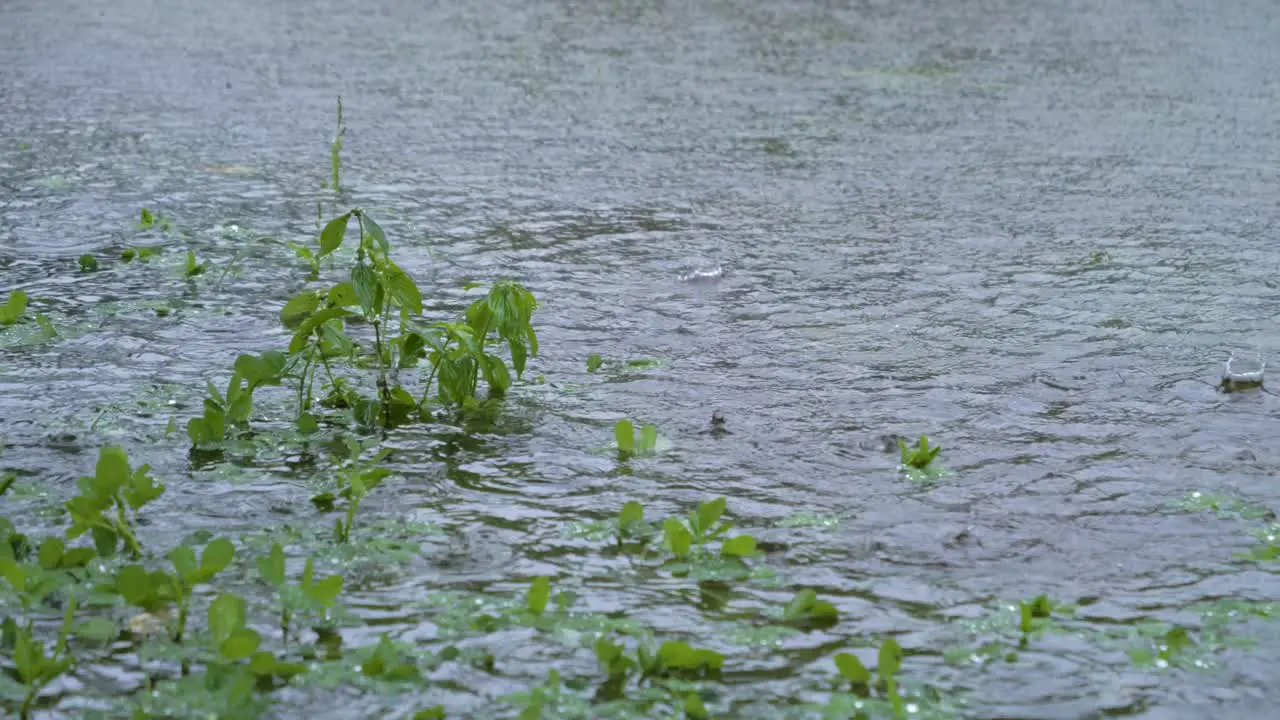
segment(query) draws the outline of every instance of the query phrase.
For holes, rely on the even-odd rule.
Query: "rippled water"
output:
[[[1170,509],[1191,490],[1277,504],[1276,398],[1266,391],[1222,393],[1215,388],[1229,354],[1276,354],[1277,278],[1280,8],[1271,3],[1152,2],[641,2],[307,3],[8,2],[0,10],[0,292],[23,288],[64,332],[46,343],[0,329],[0,464],[37,490],[3,501],[36,532],[106,443],[121,443],[169,484],[144,533],[162,543],[202,529],[250,535],[286,523],[323,532],[332,520],[311,511],[309,471],[272,446],[244,463],[204,464],[166,424],[195,416],[204,379],[224,380],[236,355],[284,345],[275,313],[305,276],[284,243],[313,241],[337,93],[346,104],[345,201],[376,212],[440,318],[461,308],[463,282],[517,277],[540,297],[541,382],[519,388],[492,427],[476,434],[433,426],[392,432],[394,480],[367,499],[369,523],[404,520],[437,526],[408,564],[381,568],[343,596],[370,625],[348,631],[360,643],[385,630],[428,647],[444,636],[431,596],[448,589],[512,597],[539,574],[578,591],[581,609],[615,613],[725,651],[730,716],[772,717],[786,697],[811,696],[833,672],[828,655],[892,632],[909,652],[903,675],[963,699],[968,717],[1269,717],[1276,701],[1277,625],[1260,621],[1235,628],[1260,645],[1218,653],[1212,670],[1137,669],[1121,649],[1077,637],[1031,645],[1016,662],[973,668],[944,663],[942,649],[964,639],[959,620],[1038,593],[1080,604],[1081,625],[1107,629],[1153,620],[1196,624],[1196,603],[1280,596],[1275,567],[1231,561],[1251,544],[1250,523]],[[654,518],[724,494],[736,520],[768,545],[775,582],[732,583],[727,600],[708,605],[695,582],[638,566],[569,530],[639,499]],[[494,672],[442,669],[429,695],[463,717],[498,715],[497,696],[541,682],[550,663],[567,675],[595,673],[591,651],[509,630],[469,641],[498,655]],[[734,648],[721,631],[740,612],[784,603],[798,587],[814,587],[841,610],[841,624],[770,647]],[[141,206],[170,216],[185,235],[152,262],[77,273],[81,252],[111,258],[132,243]],[[950,472],[930,486],[903,479],[877,437],[928,433]],[[404,711],[394,698],[285,692],[280,712],[320,718]],[[653,421],[674,444],[670,452],[621,466],[607,450],[614,419]],[[78,697],[130,686],[122,668],[81,669],[59,706],[74,717]],[[593,351],[609,358],[661,358],[654,368],[586,374],[584,360]],[[195,284],[181,278],[188,245],[214,265]],[[712,410],[723,412],[730,435],[705,433]],[[798,512],[831,521],[787,528]]]

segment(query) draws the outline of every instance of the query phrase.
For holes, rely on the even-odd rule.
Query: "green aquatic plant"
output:
[[[586,364],[587,372],[594,374],[602,366],[604,361],[598,353],[592,353],[587,356]]]
[[[292,620],[296,613],[307,611],[324,611],[333,607],[343,587],[344,579],[339,574],[316,579],[313,559],[308,558],[300,581],[295,585],[290,585],[287,581],[284,552],[279,543],[273,543],[270,553],[255,560],[260,577],[275,589],[280,609],[280,625],[283,642],[289,641]]]
[[[159,254],[161,249],[154,247],[144,247],[128,248],[122,251],[120,258],[124,263],[129,263],[136,259],[140,262],[147,262],[150,258]]]
[[[895,717],[905,717],[906,713],[905,703],[899,691],[898,676],[904,656],[903,650],[894,638],[886,638],[878,651],[876,672],[874,677],[857,656],[850,653],[839,653],[834,658],[834,662],[841,677],[850,684],[854,693],[865,697],[875,693],[890,703]]]
[[[921,435],[918,443],[914,446],[908,446],[905,440],[898,439],[897,443],[900,451],[900,461],[902,466],[919,470],[923,470],[929,467],[941,450],[940,446],[930,446],[927,436]]]
[[[377,400],[364,403],[343,393],[338,402],[355,406],[357,419],[367,426],[376,422],[389,426],[408,421],[425,412],[432,388],[441,404],[465,405],[475,400],[482,376],[491,394],[501,396],[512,385],[512,374],[505,361],[491,351],[495,345],[506,344],[516,378],[522,377],[528,358],[537,355],[537,336],[530,322],[537,304],[532,295],[518,283],[505,281],[494,284],[485,296],[468,306],[464,321],[438,322],[426,329],[416,324],[423,311],[422,293],[410,275],[390,259],[390,244],[383,229],[358,207],[328,222],[321,232],[317,262],[342,247],[352,217],[358,222],[360,238],[348,279],[323,292],[308,290],[293,297],[281,312],[282,323],[295,332],[289,346],[289,355],[301,358],[299,378],[300,415],[308,411],[315,374],[323,367],[331,392],[341,386],[327,361],[340,353],[352,358],[359,347],[344,326],[354,318],[373,329],[372,363],[377,368]],[[400,369],[416,367],[424,358],[431,367],[419,400],[396,381]]]
[[[0,306],[0,326],[9,326],[18,322],[24,314],[28,304],[28,296],[26,292],[21,290],[15,290],[10,292],[9,296],[4,304]]]
[[[72,522],[65,535],[71,540],[86,533],[90,533],[99,554],[109,557],[122,545],[134,558],[141,555],[142,547],[135,533],[136,515],[141,508],[163,494],[165,487],[149,475],[149,465],[131,469],[125,450],[117,447],[108,447],[100,450],[94,476],[81,477],[78,483],[80,492],[64,504]]]
[[[346,465],[338,475],[339,493],[347,499],[347,506],[344,517],[335,521],[335,540],[340,543],[349,543],[355,518],[361,502],[366,495],[380,484],[382,480],[390,474],[390,470],[376,465],[388,456],[391,450],[384,448],[378,451],[369,461],[362,461],[360,455],[366,448],[351,438],[347,438],[348,455]]]
[[[614,430],[615,440],[619,456],[623,460],[636,456],[653,454],[656,448],[658,436],[657,428],[651,424],[642,425],[637,434],[633,422],[625,418],[616,422]]]
[[[140,209],[138,228],[143,230],[156,228],[167,231],[172,229],[172,222],[167,218],[156,213],[145,207]]]
[[[33,636],[32,622],[21,628],[10,619],[6,617],[0,636],[0,648],[11,649],[13,661],[18,677],[26,688],[19,710],[19,719],[28,720],[32,717],[33,705],[41,690],[72,667],[74,663],[68,648],[68,642],[77,602],[73,598],[67,602],[57,639],[51,653],[47,655],[44,644]]]
[[[78,260],[79,269],[83,272],[93,272],[99,270],[99,263],[96,257],[91,254],[82,254]]]
[[[339,180],[341,165],[341,152],[346,128],[343,118],[343,106],[341,94],[337,98],[337,110],[336,131],[330,146],[331,176],[331,188],[335,191],[340,190]]]
[[[816,592],[811,589],[804,589],[797,592],[793,598],[783,610],[783,622],[789,626],[805,629],[823,629],[831,627],[839,622],[839,614],[835,607],[829,602],[819,599]]]
[[[252,412],[253,394],[259,387],[280,385],[285,374],[286,356],[278,351],[269,351],[257,356],[246,354],[238,356],[225,393],[220,392],[211,382],[207,384],[207,395],[204,401],[204,414],[187,422],[187,433],[194,446],[198,447],[219,442],[227,436],[229,430],[247,425]]]
[[[193,250],[188,250],[186,254],[184,276],[191,278],[204,273],[208,266],[208,262],[199,262]]]

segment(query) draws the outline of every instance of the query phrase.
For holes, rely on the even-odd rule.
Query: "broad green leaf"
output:
[[[621,419],[615,425],[615,439],[619,453],[627,454],[634,453],[635,449],[635,438],[634,427],[631,421],[627,419]]]
[[[325,607],[333,606],[343,587],[343,578],[338,575],[332,575],[317,581],[307,583],[303,588],[304,592],[315,601]]]
[[[227,639],[220,643],[219,650],[223,657],[231,661],[237,661],[248,657],[256,651],[261,641],[261,637],[256,631],[246,628],[241,628],[234,631]]]
[[[353,286],[347,281],[336,283],[326,294],[326,307],[355,307],[359,305]]]
[[[534,615],[541,615],[545,609],[550,595],[550,582],[548,577],[541,576],[534,579],[529,590],[528,589],[526,600],[527,607]]]
[[[592,353],[587,356],[586,366],[588,373],[595,373],[603,364],[603,358],[597,353]]]
[[[141,607],[145,606],[154,593],[151,576],[141,565],[126,565],[118,571],[116,579],[116,590],[129,604]]]
[[[269,555],[257,557],[256,563],[260,576],[269,583],[279,588],[285,584],[286,578],[286,560],[281,545],[274,542]]]
[[[749,535],[742,535],[723,541],[721,549],[721,554],[725,556],[742,557],[750,557],[755,555],[757,551],[757,544],[755,538]]]
[[[38,553],[38,562],[41,567],[48,570],[56,569],[59,565],[65,550],[65,544],[60,538],[54,537],[48,537],[41,543]],[[0,542],[5,542],[7,538],[0,538]]]
[[[106,487],[111,488],[111,492],[122,486],[128,481],[130,474],[130,468],[127,456],[124,450],[118,447],[113,446],[101,448],[96,469],[96,479]]]
[[[318,258],[323,258],[338,249],[343,241],[351,213],[349,212],[330,221],[322,230],[319,241],[320,253]]]
[[[229,565],[234,558],[235,550],[233,543],[225,537],[219,537],[209,542],[201,555],[201,562],[200,573],[204,581],[215,575]]]
[[[857,656],[849,653],[840,653],[835,656],[834,661],[838,670],[843,677],[850,682],[857,685],[867,685],[870,681],[871,675]]]
[[[0,557],[0,577],[4,577],[18,594],[26,591],[26,573],[23,567],[14,560],[11,551],[7,557]],[[3,545],[8,546],[7,542]]]
[[[527,364],[527,349],[523,342],[518,342],[510,341],[508,343],[512,358],[512,365],[516,372],[517,378],[521,378]]]
[[[508,370],[503,360],[497,356],[486,355],[486,380],[489,384],[491,389],[495,391],[500,395],[505,393],[510,387],[512,383]]]
[[[245,626],[245,601],[237,595],[226,593],[222,593],[213,600],[208,609],[208,628],[215,647],[220,647],[237,631]]]
[[[800,618],[807,614],[808,610],[817,600],[817,596],[815,591],[811,589],[803,589],[798,592],[788,604],[784,610],[784,620],[792,620]]]
[[[884,641],[879,651],[877,673],[881,679],[887,679],[895,676],[900,668],[903,657],[903,650],[894,638],[889,638]]]
[[[348,316],[350,313],[342,307],[330,307],[315,314],[303,321],[296,331],[289,345],[288,352],[292,354],[301,351],[306,345],[311,335],[318,327],[331,320]]]
[[[359,263],[351,268],[351,283],[362,310],[367,318],[375,315],[378,309],[378,299],[379,283],[377,275],[367,264]]]
[[[423,303],[420,290],[410,275],[397,267],[389,272],[387,277],[390,291],[395,302],[412,316],[422,315],[423,310]]]
[[[314,313],[320,302],[319,296],[315,291],[307,290],[296,295],[288,301],[279,313],[280,322],[288,329],[295,329],[308,317]]]
[[[636,501],[628,501],[622,508],[619,514],[619,526],[624,529],[629,526],[644,522],[644,510],[642,504]]]
[[[679,558],[688,555],[692,544],[693,536],[680,520],[676,518],[667,518],[664,522],[664,545]]]
[[[657,429],[653,424],[645,424],[640,429],[639,435],[638,450],[643,453],[652,453],[656,447],[658,434]]]
[[[90,617],[77,621],[73,626],[72,631],[78,638],[101,642],[106,642],[114,639],[118,635],[119,630],[115,622],[105,617]]]
[[[390,250],[389,243],[383,230],[369,215],[362,213],[360,219],[363,225],[364,233],[374,244],[383,257],[388,257]]]
[[[696,511],[696,526],[692,529],[700,536],[705,536],[721,517],[726,509],[727,501],[725,497],[720,497],[711,501],[700,503]]]
[[[26,292],[21,290],[14,290],[10,294],[5,304],[0,307],[0,324],[5,325],[10,325],[16,323],[26,309],[28,302],[28,297]]]

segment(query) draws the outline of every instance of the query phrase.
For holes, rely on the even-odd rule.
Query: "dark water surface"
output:
[[[538,295],[542,354],[494,424],[474,434],[437,426],[396,430],[386,440],[396,475],[368,498],[360,519],[373,529],[404,521],[422,550],[400,565],[360,569],[343,598],[361,623],[343,632],[356,645],[385,632],[428,649],[450,641],[439,617],[451,590],[514,598],[539,574],[577,593],[579,610],[624,614],[658,632],[726,652],[724,717],[778,717],[789,699],[823,700],[835,651],[857,648],[870,665],[878,639],[892,633],[908,651],[903,681],[933,687],[972,718],[1268,718],[1280,700],[1280,626],[1262,619],[1231,623],[1229,634],[1258,644],[1205,651],[1201,667],[1136,667],[1118,636],[1148,620],[1204,630],[1203,603],[1278,600],[1277,566],[1233,561],[1260,523],[1173,509],[1191,491],[1239,497],[1266,508],[1280,502],[1277,400],[1266,392],[1220,394],[1214,386],[1228,354],[1279,351],[1280,215],[1280,4],[1259,1],[659,2],[118,2],[6,0],[0,7],[0,293],[23,288],[63,332],[54,342],[0,329],[0,469],[19,471],[23,491],[3,498],[4,513],[34,535],[62,527],[54,509],[107,443],[120,443],[169,485],[143,532],[157,548],[201,530],[251,538],[285,523],[323,535],[333,521],[310,508],[314,472],[265,432],[253,460],[193,462],[181,427],[196,414],[206,378],[223,384],[236,355],[285,345],[275,313],[306,276],[285,242],[313,243],[324,179],[338,93],[347,109],[343,204],[369,207],[394,239],[398,259],[422,283],[433,319],[461,309],[465,281],[516,277]],[[390,717],[431,700],[460,717],[502,717],[500,696],[541,683],[552,665],[568,677],[598,675],[589,647],[517,628],[464,641],[497,657],[493,672],[446,664],[426,690],[285,690],[272,717]],[[656,519],[722,494],[741,528],[772,544],[758,564],[777,578],[729,584],[727,604],[707,604],[696,583],[611,552],[572,529],[638,499]],[[1015,662],[947,663],[944,650],[969,641],[963,623],[1040,593],[1081,606],[1069,632],[1032,642]],[[734,645],[735,616],[784,604],[799,587],[814,587],[842,612],[839,626],[765,645]],[[72,683],[55,686],[67,718],[141,681],[124,650],[116,667],[79,667]],[[931,486],[903,478],[875,439],[882,433],[931,436],[949,472]],[[116,263],[143,205],[168,216],[184,234],[147,265]],[[656,423],[673,448],[623,466],[606,450],[621,416]],[[588,355],[661,358],[658,368],[584,372]],[[192,284],[181,277],[187,246],[213,265]],[[282,429],[291,411],[284,396],[257,424]],[[102,273],[76,272],[81,252],[103,258]],[[732,435],[702,433],[718,408]],[[722,277],[683,281],[689,271],[719,267]]]

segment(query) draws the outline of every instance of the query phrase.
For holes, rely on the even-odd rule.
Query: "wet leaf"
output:
[[[870,681],[871,675],[857,656],[849,653],[839,653],[834,659],[837,669],[844,678],[855,685],[867,685]]]
[[[322,230],[319,241],[320,252],[318,257],[323,258],[338,249],[342,244],[351,214],[349,212],[330,221]]]
[[[877,672],[881,679],[888,679],[896,675],[900,668],[903,657],[903,651],[895,639],[887,638],[879,649]]]
[[[280,311],[279,317],[283,325],[289,329],[296,329],[305,319],[313,314],[318,306],[320,301],[319,295],[314,291],[309,290],[300,293],[291,298]]]
[[[603,364],[603,358],[597,353],[592,353],[587,356],[586,367],[588,373],[595,373]]]
[[[615,425],[615,439],[618,451],[622,454],[630,454],[635,452],[635,440],[634,427],[631,421],[627,419],[621,419]]]
[[[550,596],[550,582],[548,577],[541,576],[534,579],[527,594],[526,603],[528,610],[536,615],[541,615],[544,611]]]
[[[286,579],[286,559],[280,543],[273,543],[270,553],[265,556],[261,556],[256,559],[256,565],[261,577],[268,582],[278,588],[284,586]]]
[[[749,535],[741,535],[722,542],[721,555],[736,557],[750,557],[757,554],[757,544],[755,538]]]
[[[390,251],[389,243],[383,229],[368,214],[362,213],[360,219],[362,223],[365,234],[372,242],[374,247],[385,257],[389,255]]]

